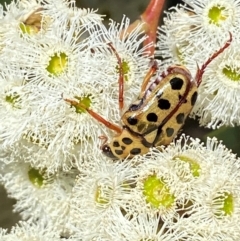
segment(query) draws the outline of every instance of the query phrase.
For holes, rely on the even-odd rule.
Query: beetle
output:
[[[168,67],[166,71],[155,77],[155,81],[151,82],[152,77],[158,69],[156,61],[153,61],[152,65],[145,77],[142,84],[140,93],[135,102],[133,102],[122,116],[122,127],[111,123],[95,112],[82,104],[70,99],[63,99],[72,106],[84,108],[92,117],[117,133],[112,139],[111,142],[107,143],[108,137],[100,137],[104,140],[101,148],[102,152],[107,156],[113,159],[125,159],[127,156],[131,158],[138,154],[142,155],[147,153],[151,147],[156,147],[170,144],[183,125],[187,117],[190,113],[197,99],[198,93],[198,88],[202,81],[202,77],[207,66],[221,53],[229,46],[232,40],[232,35],[230,32],[230,37],[223,47],[217,51],[203,64],[201,68],[198,67],[195,78],[193,78],[189,70],[185,67],[181,65],[175,65]],[[119,105],[120,111],[123,107],[123,85],[124,79],[122,63],[121,59],[114,47],[109,42],[109,46],[114,53],[118,61],[119,69]]]

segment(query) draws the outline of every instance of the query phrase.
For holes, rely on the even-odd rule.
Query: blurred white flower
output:
[[[174,229],[175,227],[170,222],[168,223],[166,219],[163,223],[163,220],[161,219],[161,215],[150,215],[146,213],[138,215],[138,216],[128,219],[119,212],[119,216],[113,217],[111,224],[107,229],[107,232],[112,236],[112,240],[133,241],[144,240],[167,241],[172,241],[185,240],[188,236],[188,234],[179,228]]]
[[[31,241],[35,240],[42,241],[47,241],[51,240],[54,241],[58,241],[62,240],[59,232],[54,225],[45,225],[41,223],[35,224],[31,222],[25,222],[21,221],[12,227],[10,232],[6,234],[5,230],[1,229],[0,230],[0,237],[2,241]]]
[[[16,199],[13,211],[20,213],[24,221],[25,220],[29,220],[33,223],[45,224],[54,223],[54,227],[58,227],[59,232],[65,229],[65,223],[68,217],[69,207],[69,203],[77,171],[47,175],[44,170],[38,170],[25,163],[18,162],[10,164],[4,166],[2,176],[2,182],[9,196]]]

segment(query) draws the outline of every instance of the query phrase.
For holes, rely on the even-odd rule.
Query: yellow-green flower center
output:
[[[110,198],[109,193],[113,192],[112,191],[112,188],[108,186],[102,187],[103,186],[98,186],[96,192],[95,198],[95,202],[99,204],[106,205],[110,202]]]
[[[57,76],[63,73],[66,69],[68,61],[68,56],[64,53],[56,53],[52,56],[51,57],[49,63],[46,69],[47,69],[47,71],[55,76]]]
[[[219,211],[223,212],[225,216],[230,215],[233,213],[234,209],[234,201],[233,196],[232,194],[227,192],[222,192],[224,193],[219,194],[219,196],[218,196],[213,200],[216,202],[219,204],[220,204],[221,208],[220,207]]]
[[[16,107],[16,104],[19,102],[20,96],[16,94],[9,94],[11,95],[6,95],[5,97],[5,101],[12,105],[14,107]]]
[[[200,166],[195,160],[190,158],[186,156],[180,155],[178,155],[174,157],[173,160],[180,160],[184,162],[189,164],[189,167],[191,172],[193,176],[194,177],[198,177],[200,176],[200,172],[201,170]]]
[[[230,66],[226,65],[223,69],[222,71],[224,75],[230,79],[230,80],[235,81],[240,81],[240,68],[231,68]]]
[[[122,61],[122,67],[124,79],[126,81],[128,81],[129,77],[128,79],[128,74],[130,70],[130,68],[128,62],[126,62],[123,58]],[[116,66],[116,69],[119,74],[119,70],[120,70],[119,66]]]
[[[32,25],[27,25],[23,23],[20,23],[19,27],[20,27],[21,32],[24,34],[33,35],[39,32],[39,30],[36,26]]]
[[[86,111],[85,107],[86,108],[88,109],[91,105],[91,96],[90,94],[88,95],[83,97],[79,97],[75,96],[75,98],[79,100],[79,103],[75,105],[71,105],[75,107],[76,111],[76,113],[85,113]]]
[[[218,26],[222,23],[220,22],[226,20],[227,16],[222,14],[225,9],[225,7],[221,6],[217,5],[219,6],[214,6],[210,9],[208,13],[209,21],[210,24],[216,24],[214,25]]]
[[[39,170],[32,168],[28,171],[28,175],[29,179],[33,185],[39,188],[42,187],[44,180],[43,176],[41,175],[43,174],[40,174]]]
[[[145,196],[147,202],[151,204],[153,207],[158,208],[161,206],[165,207],[166,208],[170,207],[174,202],[175,198],[170,192],[170,190],[167,186],[167,185],[162,178],[159,179],[156,175],[152,175],[152,176],[147,177],[144,181],[143,195]]]

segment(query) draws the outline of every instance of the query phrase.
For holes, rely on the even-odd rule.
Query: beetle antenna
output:
[[[124,89],[124,75],[122,61],[119,55],[116,50],[113,46],[112,43],[108,43],[108,45],[111,49],[115,55],[116,56],[119,67],[118,69],[119,73],[119,77],[118,81],[119,87],[119,109],[122,110],[124,105],[124,99],[123,95]]]
[[[229,33],[230,37],[223,47],[221,48],[217,51],[202,65],[201,70],[198,65],[197,67],[197,71],[195,79],[197,84],[198,87],[200,85],[202,81],[202,77],[205,71],[205,70],[210,63],[220,54],[227,48],[228,48],[232,41],[232,35],[230,31]]]
[[[120,133],[122,132],[122,128],[117,125],[114,124],[105,119],[101,116],[87,107],[83,104],[78,102],[77,101],[64,98],[62,99],[72,106],[76,108],[79,107],[83,109],[89,113],[93,118],[104,125],[108,128],[116,132],[116,133]]]

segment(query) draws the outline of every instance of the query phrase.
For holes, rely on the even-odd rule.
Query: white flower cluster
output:
[[[79,174],[75,180],[76,172],[63,176],[59,176],[44,186],[39,185],[40,178],[34,177],[38,182],[38,186],[24,174],[24,170],[7,170],[10,174],[5,179],[6,187],[18,200],[16,207],[23,214],[23,218],[29,220],[12,229],[9,235],[4,229],[0,234],[1,240],[14,240],[17,236],[19,240],[31,240],[35,239],[47,241],[51,235],[53,240],[59,240],[60,236],[72,240],[126,241],[151,240],[165,241],[194,240],[202,241],[239,240],[240,236],[240,176],[239,172],[240,160],[215,139],[208,139],[205,147],[198,139],[194,140],[183,135],[177,142],[173,143],[163,150],[152,149],[146,156],[137,156],[131,160],[113,163],[102,157],[97,160],[96,157],[92,157],[96,162],[94,167]]]
[[[147,37],[141,33],[141,24],[128,33],[129,21],[125,16],[120,24],[111,21],[108,29],[103,25],[102,17],[92,10],[76,8],[74,0],[18,0],[8,5],[6,10],[2,9],[0,19],[0,55],[1,59],[0,82],[0,181],[6,189],[9,196],[17,199],[13,210],[20,213],[23,220],[9,231],[0,228],[0,240],[22,240],[117,241],[153,240],[160,241],[201,241],[240,240],[240,160],[215,139],[208,139],[205,147],[200,141],[184,136],[167,147],[152,148],[147,155],[114,162],[101,154],[99,136],[111,136],[111,132],[91,116],[86,109],[92,110],[107,120],[120,126],[119,95],[119,73],[121,67],[124,77],[124,102],[126,108],[140,91],[141,82],[148,71],[152,60],[147,51],[151,45],[143,45]],[[195,61],[204,63],[206,57],[223,46],[231,31],[234,39],[230,47],[209,66],[200,89],[200,98],[192,114],[201,115],[202,125],[205,120],[212,127],[223,124],[238,124],[239,109],[230,110],[232,117],[221,109],[216,109],[224,114],[216,120],[210,106],[209,97],[205,97],[207,82],[206,76],[216,76],[216,68],[226,68],[224,81],[229,88],[230,97],[218,96],[223,88],[220,83],[218,90],[213,91],[212,102],[220,108],[218,100],[231,105],[233,100],[237,103],[238,66],[236,61],[237,55],[236,21],[239,2],[232,0],[232,6],[222,1],[186,1],[190,5],[176,8],[176,12],[168,14],[165,26],[161,32],[165,33],[164,41],[171,40],[155,53],[164,53],[167,59],[164,63],[173,62],[177,59],[170,60],[169,50],[174,49],[179,59],[192,71],[196,71]],[[220,24],[212,28],[216,36],[222,34],[226,38],[209,38],[208,23],[201,28],[201,11],[208,3],[215,19],[216,12],[224,12],[219,21],[225,21],[229,15],[230,20],[224,24],[220,31]],[[228,11],[231,7],[235,9],[236,16]],[[237,79],[231,82],[229,77]],[[118,55],[122,62],[120,67]]]
[[[225,125],[229,126],[240,125],[240,110],[238,106],[240,105],[240,74],[239,51],[240,33],[239,29],[240,23],[240,0],[197,0],[193,1],[189,0],[182,0],[185,4],[174,7],[168,12],[160,31],[158,46],[159,49],[157,55],[163,56],[165,64],[176,63],[184,65],[191,71],[193,77],[197,70],[197,67],[203,65],[213,53],[221,48],[229,38],[230,32],[233,36],[233,40],[229,47],[214,60],[208,67],[203,75],[202,83],[200,85],[198,99],[192,112],[192,117],[198,117],[200,124],[212,128],[219,127]]]
[[[124,18],[120,25],[112,22],[108,30],[103,24],[101,17],[93,11],[75,8],[73,1],[31,1],[12,2],[2,14],[0,27],[1,39],[1,46],[0,115],[0,134],[1,152],[9,156],[7,161],[4,157],[5,162],[24,161],[39,169],[47,169],[48,174],[60,170],[68,170],[79,165],[84,169],[81,161],[88,158],[89,153],[98,151],[100,142],[98,137],[107,133],[105,128],[89,115],[84,109],[72,107],[65,99],[70,99],[80,102],[100,115],[113,122],[119,122],[118,95],[118,64],[116,56],[108,45],[110,42],[124,63],[125,87],[125,100],[126,106],[137,95],[141,81],[149,67],[149,57],[140,46],[146,37],[139,38],[139,29],[135,29],[127,38],[123,31],[129,24],[129,20]]]

